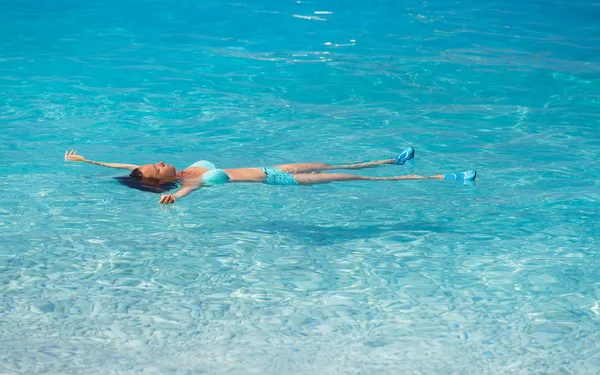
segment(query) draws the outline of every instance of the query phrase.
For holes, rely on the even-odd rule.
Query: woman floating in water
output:
[[[303,163],[278,165],[274,167],[217,169],[212,163],[205,161],[198,161],[182,171],[176,171],[175,166],[162,163],[140,165],[98,162],[87,159],[77,154],[75,150],[65,152],[65,160],[86,162],[91,164],[115,168],[133,170],[129,176],[142,185],[134,186],[130,183],[124,183],[142,190],[151,190],[155,191],[162,186],[171,185],[177,181],[182,187],[173,194],[162,195],[158,204],[171,204],[204,185],[222,184],[229,182],[259,182],[271,185],[307,185],[320,184],[341,181],[355,181],[359,180],[374,181],[389,181],[435,179],[442,180],[471,181],[475,179],[477,173],[473,170],[454,174],[443,174],[431,176],[408,175],[404,176],[380,177],[374,177],[337,173],[321,173],[325,171],[343,169],[360,169],[390,164],[401,165],[414,157],[414,149],[410,146],[394,158],[342,165],[333,165],[322,163]]]

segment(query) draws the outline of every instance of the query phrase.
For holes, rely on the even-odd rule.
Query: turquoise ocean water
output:
[[[600,370],[599,158],[600,154],[600,3],[592,0],[472,1],[146,1],[2,0],[0,8],[0,374],[56,373],[89,374],[597,374]],[[416,147],[416,158],[405,165],[364,170],[364,175],[431,174],[477,169],[479,179],[473,184],[433,181],[339,183],[309,187],[276,187],[259,184],[233,184],[203,189],[167,208],[157,204],[158,195],[128,189],[112,179],[127,172],[62,161],[65,149],[74,148],[89,159],[140,164],[162,160],[182,168],[203,158],[223,167],[259,166],[306,161],[337,163],[390,157],[409,145]]]

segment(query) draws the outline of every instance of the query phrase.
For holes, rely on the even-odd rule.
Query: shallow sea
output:
[[[592,0],[472,1],[134,1],[0,0],[0,374],[102,374],[596,374],[600,372],[600,177],[600,3]],[[366,175],[431,174],[477,169],[478,181],[468,184],[445,181],[353,182],[304,187],[233,184],[202,189],[168,207],[157,205],[157,194],[138,192],[118,184],[114,178],[126,172],[62,160],[69,147],[94,160],[142,164],[162,160],[181,168],[205,158],[224,168],[312,161],[339,163],[391,157],[410,144],[416,148],[416,158],[403,166],[388,166],[361,171]]]

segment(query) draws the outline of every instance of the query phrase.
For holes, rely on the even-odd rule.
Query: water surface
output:
[[[589,1],[440,1],[284,1],[220,2],[217,1],[0,1],[0,173],[0,372],[14,374],[48,373],[273,374],[597,374],[600,367],[599,179],[600,4]],[[75,148],[89,159],[140,164],[162,160],[182,168],[204,158],[222,167],[260,166],[305,161],[336,163],[388,158],[409,145],[416,147],[416,159],[401,167],[389,166],[364,171],[365,175],[432,174],[478,169],[475,184],[430,181],[388,183],[356,182],[307,187],[276,187],[259,184],[233,184],[203,189],[167,208],[156,204],[159,195],[126,189],[112,178],[126,172],[61,160],[66,148]]]

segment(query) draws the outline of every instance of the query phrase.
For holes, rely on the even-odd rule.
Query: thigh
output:
[[[308,185],[328,183],[332,181],[331,180],[326,173],[301,173],[297,174],[293,174],[294,179],[296,180],[299,185]]]
[[[285,172],[292,173],[299,173],[299,174],[312,172],[313,171],[318,171],[323,170],[330,169],[331,165],[324,163],[296,163],[292,164],[288,164],[278,165],[274,167],[279,169]]]
[[[293,174],[294,179],[298,182],[299,185],[306,185],[321,184],[339,181],[346,181],[361,180],[368,179],[368,177],[359,176],[350,174],[344,174],[322,173],[302,173],[298,174]]]

